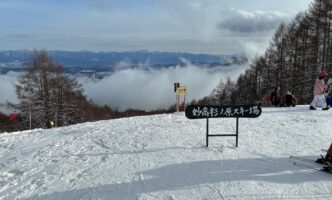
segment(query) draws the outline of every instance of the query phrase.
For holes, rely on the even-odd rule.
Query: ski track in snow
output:
[[[298,106],[293,108],[264,108],[260,117],[252,119],[239,118],[239,147],[235,148],[235,137],[209,137],[209,148],[205,148],[206,120],[189,120],[181,113],[126,118],[85,123],[71,126],[46,130],[39,129],[21,132],[0,134],[0,200],[10,200],[15,199],[36,200],[79,199],[149,200],[166,199],[173,200],[194,199],[332,199],[332,174],[312,170],[299,166],[295,166],[289,160],[289,155],[304,156],[314,159],[320,156],[322,148],[326,148],[331,144],[332,111],[309,111],[307,106]],[[210,133],[235,134],[235,119],[218,118],[209,120]]]

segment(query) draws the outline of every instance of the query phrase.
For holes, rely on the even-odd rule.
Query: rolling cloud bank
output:
[[[216,87],[220,80],[228,77],[235,79],[244,69],[244,65],[232,65],[228,67],[223,66],[211,68],[204,68],[187,63],[187,66],[177,66],[169,68],[159,69],[151,69],[147,70],[138,68],[134,69],[126,69],[117,71],[111,75],[99,81],[95,81],[90,79],[79,79],[79,81],[84,87],[86,95],[99,105],[109,105],[114,109],[122,111],[129,108],[149,110],[161,108],[168,108],[170,105],[175,104],[175,95],[173,85],[175,82],[179,82],[181,86],[187,86],[188,90],[187,101],[196,100],[210,94],[212,90]]]

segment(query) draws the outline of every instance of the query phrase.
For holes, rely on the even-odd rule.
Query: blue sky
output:
[[[154,51],[183,51],[197,53],[227,54],[240,53],[255,54],[266,47],[277,25],[283,21],[287,22],[293,19],[298,12],[308,9],[312,0],[184,0],[45,0],[0,0],[0,7],[0,50],[8,50],[41,48],[66,50],[119,51],[147,50]]]

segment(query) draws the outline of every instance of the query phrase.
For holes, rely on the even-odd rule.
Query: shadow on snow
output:
[[[144,171],[136,177],[138,180],[131,182],[115,183],[74,190],[70,190],[32,197],[26,200],[63,199],[137,199],[138,195],[154,192],[182,190],[189,187],[198,187],[205,184],[214,184],[226,182],[247,181],[258,181],[274,183],[295,184],[308,182],[325,181],[332,181],[332,176],[324,172],[308,170],[302,167],[296,166],[286,158],[262,157],[264,158],[240,159],[212,160],[184,163],[173,164]]]

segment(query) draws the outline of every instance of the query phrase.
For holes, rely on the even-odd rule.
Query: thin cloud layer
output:
[[[144,0],[140,1],[130,0],[107,0],[67,1],[62,0],[56,1],[49,1],[35,0],[28,3],[22,0],[0,1],[0,22],[2,26],[0,34],[1,45],[0,49],[6,50],[11,49],[22,49],[45,48],[51,50],[57,49],[64,50],[123,51],[141,50],[160,51],[177,51],[199,53],[228,54],[243,53],[243,47],[253,33],[258,34],[262,38],[272,37],[273,29],[281,22],[291,20],[298,12],[308,8],[311,0],[282,0],[278,1],[268,0],[234,0],[230,1],[210,0],[189,0],[185,1],[171,0]]]

